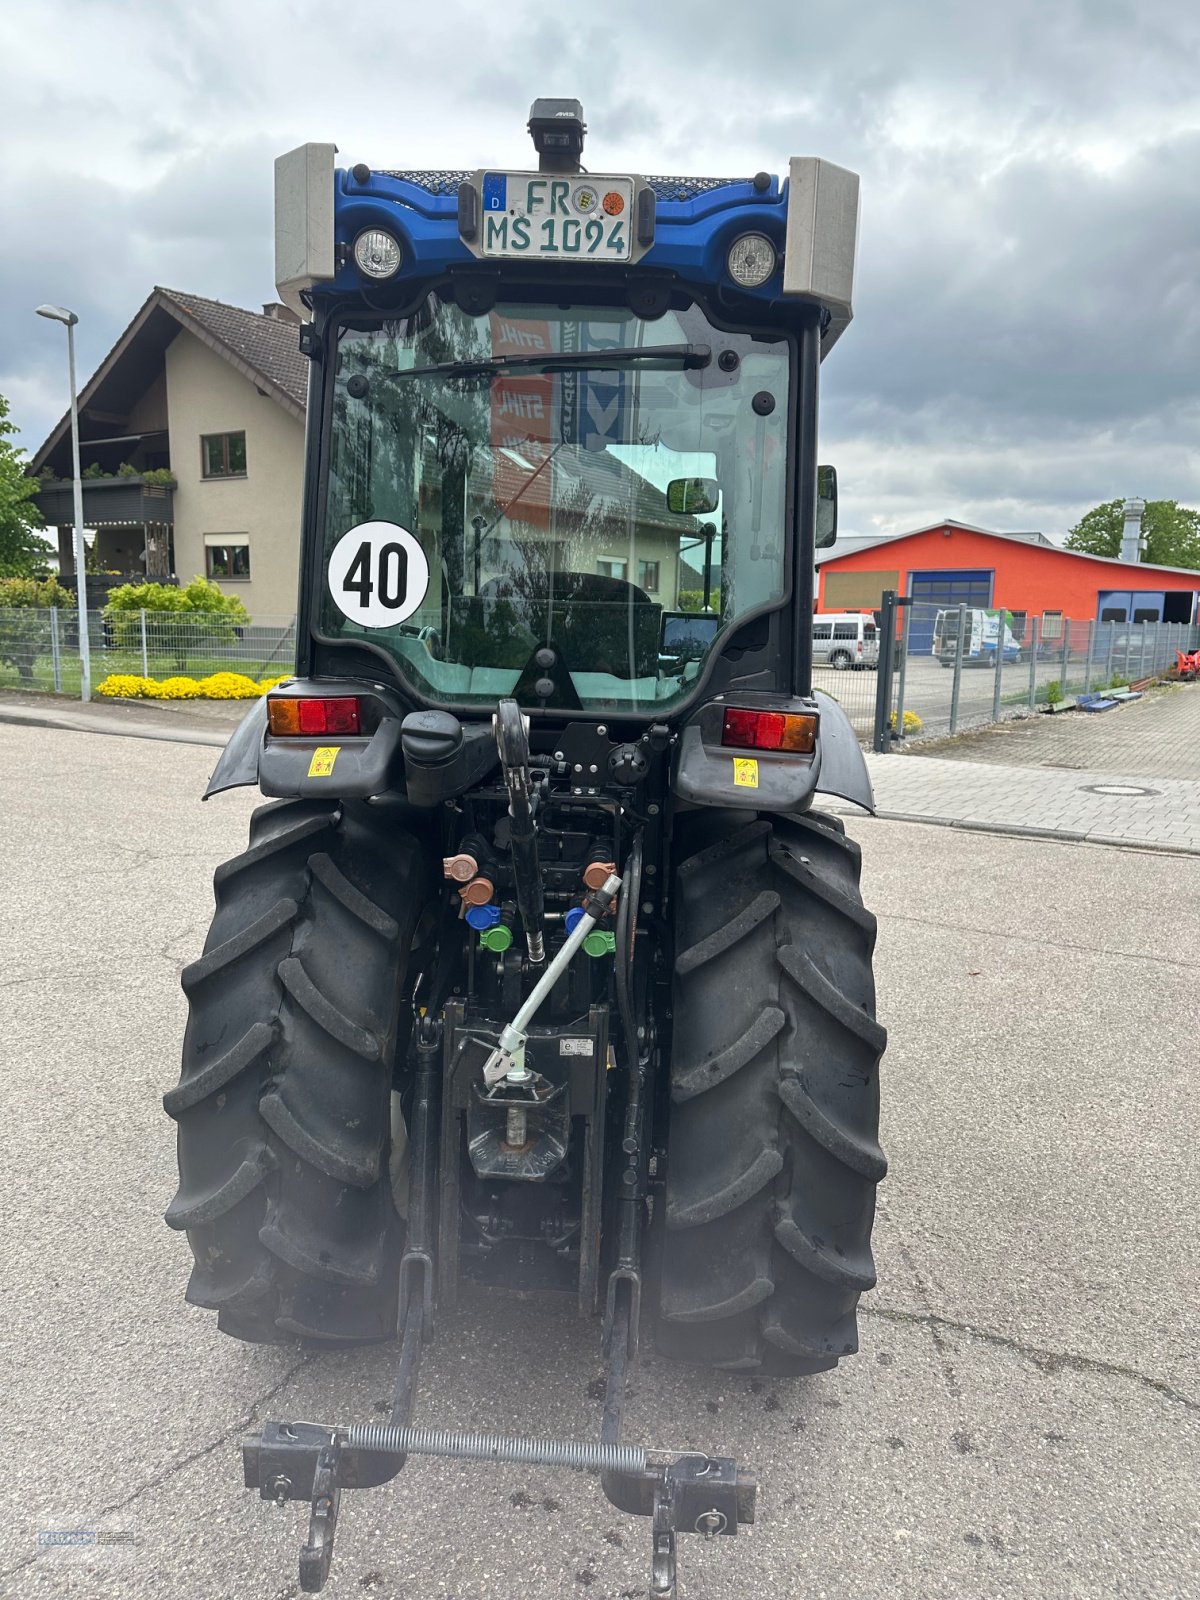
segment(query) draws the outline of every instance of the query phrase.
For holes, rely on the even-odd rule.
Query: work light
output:
[[[727,254],[727,268],[731,277],[741,287],[752,288],[760,286],[768,280],[776,270],[777,258],[774,246],[766,236],[758,233],[747,233],[734,240]]]
[[[365,230],[356,237],[353,247],[354,259],[359,268],[366,276],[378,280],[390,278],[399,270],[403,257],[401,246],[394,236],[382,229],[373,228]]]

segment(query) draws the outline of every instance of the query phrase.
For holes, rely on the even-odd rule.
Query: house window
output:
[[[211,580],[250,579],[250,546],[244,542],[236,542],[236,536],[230,536],[229,542],[213,543],[206,542],[207,575]]]
[[[639,560],[638,564],[639,586],[648,594],[656,594],[659,589],[659,579],[660,563],[656,560]]]
[[[1042,618],[1042,640],[1058,639],[1062,637],[1063,613],[1059,610],[1053,611],[1044,611]]]
[[[627,560],[618,558],[602,558],[597,561],[597,571],[599,575],[620,580],[625,580],[628,566]]]
[[[202,474],[204,478],[216,478],[245,476],[247,471],[246,437],[243,431],[202,436],[201,441],[202,463]]]

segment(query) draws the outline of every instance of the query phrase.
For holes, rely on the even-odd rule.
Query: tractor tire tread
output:
[[[408,809],[349,802],[282,801],[260,807],[251,818],[249,847],[214,873],[216,908],[205,951],[182,975],[190,1006],[180,1083],[164,1096],[164,1107],[177,1123],[180,1183],[165,1220],[187,1232],[195,1259],[187,1299],[216,1313],[220,1330],[253,1343],[299,1338],[338,1344],[376,1342],[394,1334],[401,1224],[392,1201],[387,1157],[393,1069],[400,1048],[404,973],[415,924],[428,895],[428,853],[410,829]]]
[[[680,820],[675,909],[677,940],[666,1195],[655,1215],[658,1309],[656,1340],[660,1354],[733,1372],[797,1375],[824,1370],[857,1349],[856,1309],[859,1296],[876,1282],[870,1247],[876,1185],[887,1169],[878,1141],[878,1065],[887,1034],[875,1018],[871,960],[877,925],[859,896],[860,852],[837,817],[805,816],[728,820],[724,837],[712,840],[713,821]]]

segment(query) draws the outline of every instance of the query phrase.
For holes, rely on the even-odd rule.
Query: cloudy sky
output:
[[[32,452],[64,409],[65,361],[61,331],[32,315],[44,299],[77,309],[80,367],[90,374],[155,283],[254,307],[272,297],[272,158],[303,140],[335,140],[347,165],[470,167],[528,161],[524,121],[535,94],[578,95],[590,121],[588,164],[619,170],[739,175],[785,168],[789,154],[823,155],[863,174],[863,211],[855,321],[825,366],[822,456],[839,465],[845,530],[895,533],[948,515],[1003,531],[1039,529],[1059,539],[1090,504],[1130,493],[1200,504],[1200,7],[1174,0],[1008,0],[997,6],[868,0],[840,8],[807,0],[606,0],[598,6],[364,0],[343,9],[296,0],[207,0],[202,7],[170,0],[7,0],[0,60],[0,387]]]

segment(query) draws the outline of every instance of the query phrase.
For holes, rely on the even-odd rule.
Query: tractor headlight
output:
[[[742,287],[751,288],[758,287],[768,280],[776,270],[777,258],[775,247],[767,237],[758,233],[750,233],[739,236],[730,246],[727,257],[727,269],[734,282]]]
[[[372,279],[381,280],[392,277],[399,269],[403,259],[402,249],[398,241],[384,229],[372,228],[361,232],[354,241],[353,254],[356,263],[362,273]]]

